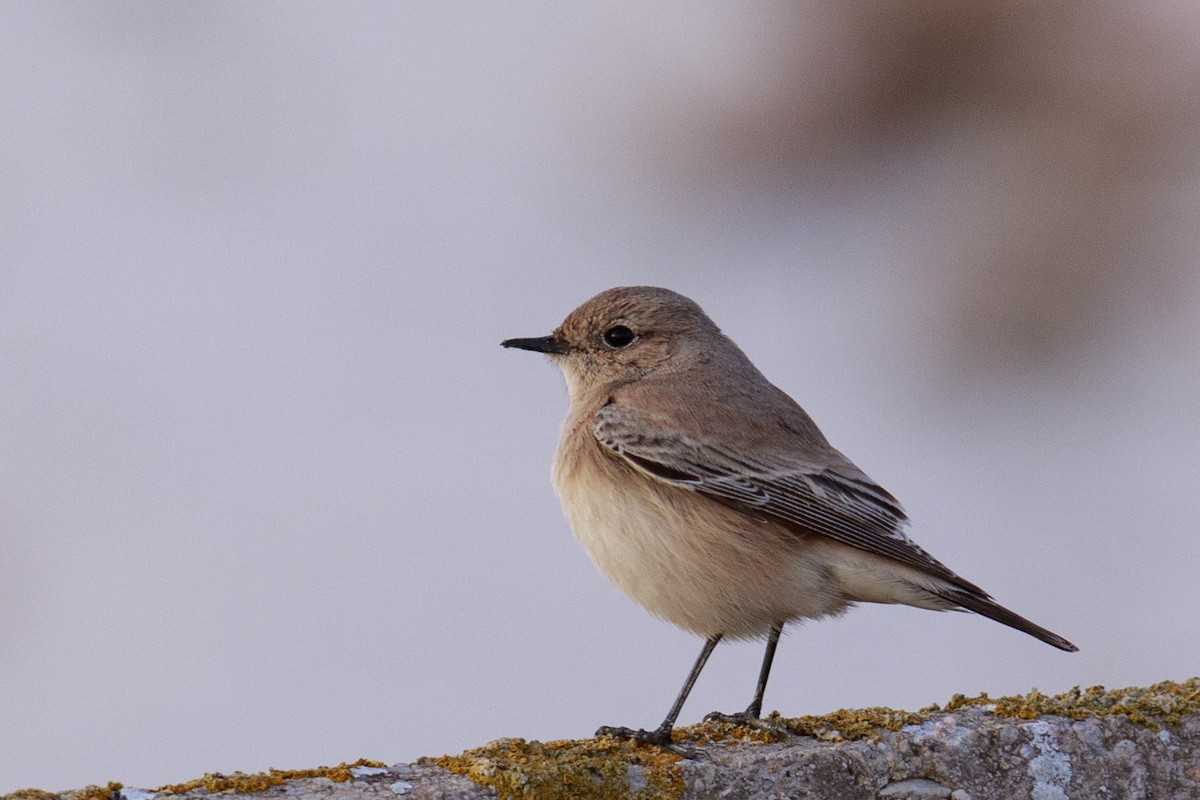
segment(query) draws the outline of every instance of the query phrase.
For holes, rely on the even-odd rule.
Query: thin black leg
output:
[[[715,721],[741,723],[759,719],[761,715],[763,699],[771,668],[780,636],[783,628],[784,623],[775,623],[770,630],[753,700],[744,712],[729,714],[714,712],[707,715],[705,719],[709,721]]]
[[[716,634],[706,640],[704,645],[667,716],[656,730],[648,731],[641,729],[635,730],[624,727],[603,726],[595,732],[597,736],[609,735],[622,738],[632,738],[660,745],[671,745],[671,733],[675,722],[684,704],[709,657],[721,639],[722,634]]]
[[[770,631],[759,675],[754,697],[751,704],[746,710],[745,715],[749,718],[760,718],[765,691],[777,646],[783,627],[782,623],[777,623]]]

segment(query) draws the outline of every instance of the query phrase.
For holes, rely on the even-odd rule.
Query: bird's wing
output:
[[[818,534],[875,554],[889,557],[945,580],[969,592],[987,596],[982,590],[966,581],[924,551],[906,535],[907,518],[897,500],[850,463],[817,464],[777,454],[753,455],[737,452],[714,441],[675,433],[655,421],[651,416],[617,403],[608,403],[597,412],[592,429],[599,443],[642,473],[667,484],[701,494],[755,518],[776,520],[799,532]]]

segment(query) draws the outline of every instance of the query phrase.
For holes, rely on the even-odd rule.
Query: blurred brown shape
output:
[[[999,362],[1052,365],[1090,345],[1102,345],[1147,314],[1160,314],[1190,274],[1200,160],[1200,50],[1193,35],[1200,13],[1185,5],[1085,5],[1069,2],[964,4],[939,0],[900,4],[827,2],[798,5],[762,29],[759,60],[709,110],[696,161],[684,167],[724,183],[815,195],[874,191],[882,185],[901,207],[882,223],[900,232],[905,255],[941,313],[932,317],[928,334],[951,344],[951,355],[968,364]]]

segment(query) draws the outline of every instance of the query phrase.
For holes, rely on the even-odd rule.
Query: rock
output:
[[[58,794],[24,789],[0,800],[212,800],[213,794],[254,796],[254,800],[469,800],[494,797],[565,798],[673,797],[745,800],[803,797],[813,800],[1059,800],[1102,797],[1200,799],[1200,678],[1180,683],[1165,682],[1148,688],[1106,691],[1098,687],[1049,697],[1036,692],[1016,698],[954,698],[946,708],[909,712],[870,708],[792,720],[773,716],[758,727],[711,723],[677,730],[674,750],[610,738],[542,743],[507,738],[463,754],[388,766],[374,762],[258,775],[210,775],[196,781],[152,790],[130,789],[113,784]]]
[[[892,783],[882,789],[878,794],[880,800],[886,798],[892,800],[948,800],[952,794],[951,789],[939,783],[923,778],[916,778]]]

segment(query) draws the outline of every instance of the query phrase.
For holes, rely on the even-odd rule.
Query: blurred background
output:
[[[582,738],[602,724],[657,725],[701,643],[650,616],[606,583],[571,537],[548,478],[566,395],[557,369],[539,356],[500,350],[503,337],[544,335],[593,293],[620,284],[664,284],[696,299],[772,380],[803,404],[834,443],[907,505],[915,540],[1009,606],[1078,643],[1070,656],[982,618],[878,606],[792,629],[782,642],[765,705],[791,715],[875,704],[914,708],[966,693],[1142,684],[1200,673],[1200,549],[1195,508],[1200,462],[1200,13],[1193,4],[952,3],[464,3],[9,3],[0,31],[0,564],[0,793],[29,785],[54,791],[112,779],[147,787],[213,772],[303,767],[369,757],[391,762],[464,749],[497,737]],[[680,720],[744,708],[754,687],[760,644],[719,647]]]

